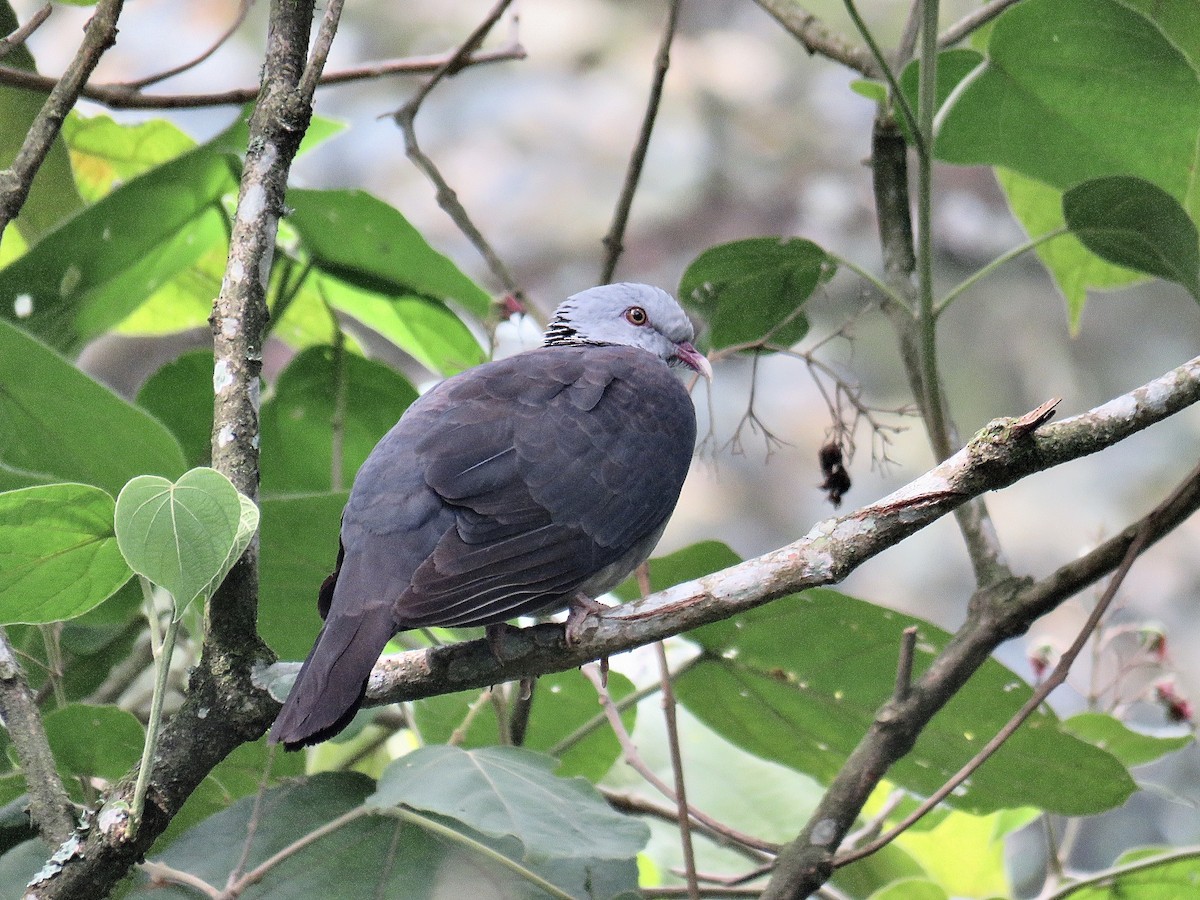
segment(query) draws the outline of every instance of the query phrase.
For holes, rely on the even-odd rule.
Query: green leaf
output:
[[[333,427],[339,392],[344,399],[341,414],[341,459],[339,487],[349,485],[366,457],[418,394],[404,377],[382,364],[344,351],[338,366],[332,346],[311,347],[296,356],[278,378],[271,399],[263,404],[261,416],[262,489],[273,492],[310,492],[331,490]]]
[[[1109,752],[1127,766],[1134,766],[1146,764],[1193,743],[1194,738],[1191,734],[1165,737],[1159,737],[1134,731],[1117,719],[1104,713],[1080,713],[1064,721],[1064,728],[1076,736]]]
[[[116,782],[140,760],[146,730],[133,714],[118,707],[77,703],[65,706],[47,713],[44,719],[45,729],[59,771],[65,778],[82,777],[97,777]]]
[[[944,889],[936,883],[922,878],[909,878],[894,882],[874,892],[869,896],[868,900],[947,900],[948,895]]]
[[[682,582],[703,577],[741,562],[741,558],[726,544],[716,541],[703,541],[688,546],[665,556],[653,558],[649,562],[650,586],[652,591],[659,591]],[[635,577],[631,576],[614,590],[614,594],[626,601],[642,596]]]
[[[97,488],[79,484],[57,484],[24,489],[0,494],[0,624],[52,622],[77,617],[103,602],[123,585],[132,574],[121,555],[113,529],[114,502],[109,494]]]
[[[341,516],[347,500],[347,492],[297,497],[269,497],[263,499],[259,562],[260,567],[259,631],[261,636],[282,659],[304,659],[322,625],[317,610],[318,589],[335,565]]]
[[[452,818],[492,838],[515,837],[523,844],[527,858],[578,858],[613,859],[632,858],[645,845],[649,832],[644,824],[613,811],[594,788],[582,778],[562,779],[550,773],[556,762],[550,757],[513,747],[489,747],[467,750],[445,745],[427,745],[391,763],[380,779],[375,793],[365,801],[368,807],[379,808],[399,805]]]
[[[556,744],[601,713],[595,687],[578,669],[539,677],[534,687],[531,710],[523,745],[526,749],[547,752]],[[471,706],[479,701],[480,691],[465,691],[418,700],[412,706],[417,729],[426,743],[446,743],[466,719]],[[620,756],[621,748],[611,728],[604,724],[557,756],[561,763],[556,773],[561,777],[580,775],[593,782],[599,782]],[[494,706],[486,702],[476,713],[458,746],[468,749],[499,744],[499,729]],[[634,691],[634,685],[621,673],[609,672],[608,691],[617,702]],[[636,705],[622,711],[622,720],[631,732],[636,722]]]
[[[1144,280],[1146,275],[1108,263],[1086,249],[1077,237],[1068,233],[1040,244],[1035,251],[1052,275],[1066,301],[1070,327],[1073,333],[1078,330],[1089,288],[1104,289],[1119,288]],[[1041,236],[1066,227],[1062,204],[1063,191],[1003,168],[997,168],[995,174],[1006,195],[1011,210],[1029,236]]]
[[[118,123],[106,115],[87,117],[73,111],[63,122],[62,134],[70,151],[72,166],[79,191],[91,203],[110,193],[117,186],[179,156],[195,147],[197,143],[168,120],[158,119],[137,123]]]
[[[458,316],[441,302],[418,296],[381,293],[332,276],[316,275],[315,281],[320,297],[332,307],[387,339],[431,370],[446,375],[454,374],[484,361],[485,354],[478,341]]]
[[[1069,189],[1063,196],[1063,213],[1068,227],[1090,251],[1110,262],[1178,283],[1200,301],[1200,234],[1185,210],[1171,195],[1144,179],[1128,176],[1112,176],[1084,182]]]
[[[907,831],[896,840],[919,862],[926,873],[937,881],[947,894],[956,897],[999,897],[1012,896],[1012,890],[1006,870],[1004,841],[996,838],[998,813],[986,816],[973,815],[952,809],[947,816],[932,829],[921,831]],[[970,860],[970,865],[964,865],[964,860]]]
[[[297,152],[297,157],[304,155],[346,130],[349,125],[345,122],[314,114],[310,120]]]
[[[935,113],[940,110],[949,96],[971,73],[977,69],[985,57],[974,49],[954,48],[938,53],[935,92]],[[898,81],[914,115],[918,108],[918,96],[920,72],[920,60],[914,59],[904,69]],[[897,122],[908,141],[912,142],[907,121],[898,108],[895,114]]]
[[[199,350],[184,354],[160,368],[148,378],[137,394],[137,404],[156,417],[170,430],[182,446],[187,465],[191,467],[206,465],[211,461],[212,416],[214,403],[212,381],[214,366],[214,356],[212,350]]]
[[[128,483],[117,498],[115,519],[117,539],[125,559],[136,573],[170,592],[175,601],[177,617],[198,596],[207,602],[249,544],[258,524],[259,512],[252,500],[239,493],[224,475],[208,467],[189,470],[174,483],[158,476],[139,476]]]
[[[77,481],[95,485],[115,494],[132,476],[146,472],[174,476],[185,470],[182,452],[171,434],[153,418],[94,381],[44,345],[0,319],[0,487],[13,487],[48,481]]]
[[[767,342],[784,347],[797,343],[808,331],[808,322],[801,310],[816,288],[833,276],[836,270],[835,262],[817,244],[801,239],[754,238],[715,246],[702,253],[685,271],[679,287],[679,297],[684,306],[708,323],[708,331],[701,339],[703,349],[718,349],[745,343]]]
[[[393,897],[408,900],[434,900],[481,891],[499,897],[534,897],[530,883],[480,851],[488,850],[513,859],[574,896],[601,899],[632,896],[638,884],[634,860],[576,859],[521,861],[521,846],[513,839],[493,840],[451,821],[435,820],[461,839],[457,841],[385,815],[349,816],[347,823],[282,859],[240,895],[245,900],[307,900],[314,897]],[[187,872],[212,885],[226,885],[230,873],[245,859],[239,871],[248,872],[322,825],[352,813],[370,792],[373,784],[361,774],[325,774],[267,791],[259,802],[249,796],[198,825],[172,843],[156,861]],[[157,900],[191,900],[195,893],[188,888],[147,883],[143,875],[141,884],[127,896]]]
[[[22,306],[31,310],[21,325],[61,351],[72,351],[121,322],[155,291],[227,239],[227,218],[219,200],[238,188],[232,164],[225,152],[204,145],[125,184],[45,237],[38,245],[0,271],[0,315],[13,319],[16,298],[27,298]]]
[[[679,677],[677,691],[681,703],[733,743],[757,755],[783,763],[825,782],[833,778],[873,721],[876,710],[892,693],[901,631],[910,624],[920,629],[915,668],[919,674],[950,637],[946,632],[922,621],[828,590],[811,590],[687,634],[705,649],[705,657]],[[1064,732],[1051,714],[1043,711],[1033,715],[995,755],[946,801],[956,808],[976,813],[1027,805],[1071,815],[1098,812],[1121,804],[1136,788],[1126,769],[1111,755]],[[1012,671],[990,659],[929,723],[912,751],[889,771],[889,778],[914,793],[928,796],[972,757],[1030,696],[1030,690]]]
[[[490,297],[447,258],[433,249],[399,211],[367,193],[354,190],[317,191],[293,189],[287,194],[287,203],[293,209],[289,221],[299,234],[303,244],[319,267],[346,280],[386,295],[409,294],[440,300],[455,300],[480,317],[486,316],[490,309]]]

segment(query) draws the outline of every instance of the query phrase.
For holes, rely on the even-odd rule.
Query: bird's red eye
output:
[[[644,309],[638,306],[634,306],[627,309],[624,314],[627,321],[636,326],[642,326],[646,324],[648,320],[648,316]]]

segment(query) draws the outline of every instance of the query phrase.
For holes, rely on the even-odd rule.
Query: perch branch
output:
[[[819,55],[852,69],[867,78],[879,78],[881,73],[875,58],[864,48],[850,45],[845,38],[835,32],[806,10],[795,0],[755,0],[761,8],[774,18],[780,25],[801,43],[810,55]]]
[[[33,14],[25,24],[18,27],[8,35],[0,40],[0,59],[2,59],[15,49],[23,45],[27,40],[48,18],[52,11],[52,4],[47,3],[46,5]]]

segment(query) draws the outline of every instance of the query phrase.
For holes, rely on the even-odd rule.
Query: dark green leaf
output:
[[[982,54],[973,49],[955,48],[938,53],[935,93],[935,111],[940,110],[946,100],[957,86],[980,65],[984,58]],[[920,71],[920,62],[914,58],[904,69],[899,80],[899,84],[915,116],[918,109],[918,98]],[[907,140],[911,141],[908,124],[900,109],[896,109],[895,117]]]
[[[261,420],[262,482],[263,491],[300,493],[331,490],[333,427],[339,393],[344,405],[340,412],[341,463],[338,488],[350,485],[361,463],[418,394],[404,377],[384,365],[350,353],[343,353],[339,365],[332,347],[318,346],[300,353],[279,376],[271,399],[263,405]]]
[[[175,600],[177,616],[198,596],[207,601],[245,550],[257,529],[260,513],[252,501],[240,494],[225,475],[207,467],[189,470],[175,482],[156,476],[137,476],[124,487],[118,497],[115,514],[116,535],[122,554],[135,572],[168,591]]]
[[[741,344],[762,342],[785,347],[796,343],[807,333],[808,323],[802,312],[803,306],[818,286],[833,276],[837,266],[822,249],[810,241],[800,239],[754,238],[716,246],[703,252],[685,271],[679,287],[679,297],[684,306],[708,323],[708,331],[700,338],[703,349],[718,349]]]
[[[539,677],[534,687],[531,711],[523,747],[548,753],[553,746],[601,713],[595,687],[578,669]],[[467,691],[422,699],[413,703],[413,712],[418,731],[425,743],[445,743],[466,720],[471,706],[479,701],[480,691]],[[561,777],[580,775],[593,782],[600,781],[620,755],[620,744],[608,724],[603,724],[559,755],[560,765],[556,772]],[[466,750],[499,743],[498,725],[494,705],[484,700],[484,705],[475,713],[463,738],[456,743]],[[609,672],[608,692],[617,702],[634,691],[634,685],[620,673]],[[622,717],[627,729],[632,730],[637,719],[634,705],[623,712]]]
[[[131,713],[113,706],[71,704],[46,714],[44,721],[47,735],[60,773],[65,777],[81,776],[96,777],[114,781],[121,777],[140,759],[145,733],[143,726]]]
[[[478,341],[462,321],[443,302],[409,294],[390,294],[373,290],[335,276],[320,274],[314,278],[319,295],[331,306],[390,341],[431,370],[446,375],[457,373],[483,361],[485,356]]]
[[[1193,743],[1194,738],[1191,734],[1160,737],[1133,731],[1120,721],[1107,714],[1097,713],[1081,713],[1066,720],[1063,724],[1065,729],[1076,736],[1109,752],[1127,766],[1136,766],[1150,762]]]
[[[144,383],[137,396],[137,404],[157,417],[176,437],[183,449],[187,465],[191,467],[207,465],[211,460],[211,442],[213,403],[212,379],[214,364],[214,356],[211,350],[199,350],[184,354],[160,368]]]
[[[892,693],[901,631],[910,624],[920,629],[915,668],[920,672],[950,637],[936,626],[827,590],[812,590],[687,634],[707,651],[704,659],[681,675],[677,687],[682,704],[736,745],[828,782],[873,722],[876,710]],[[1037,713],[947,802],[975,813],[1026,805],[1071,815],[1098,812],[1121,804],[1136,787],[1127,772],[1113,756],[1064,732],[1051,714]],[[976,753],[1030,695],[1030,690],[1012,671],[990,659],[929,724],[913,750],[889,771],[889,779],[918,794],[929,795]]]
[[[50,481],[77,481],[98,486],[114,494],[132,477],[143,472],[175,476],[184,470],[183,454],[173,437],[160,423],[88,377],[45,346],[0,319],[0,488]]]
[[[650,587],[652,591],[659,591],[682,582],[703,577],[741,562],[740,557],[724,543],[716,541],[702,541],[688,546],[668,555],[649,560]],[[641,595],[635,577],[631,576],[613,591],[622,600],[633,600]]]
[[[75,484],[56,484],[29,488],[0,494],[0,623],[47,623],[77,617],[103,602],[129,580],[132,573],[121,555],[113,529],[114,504],[111,496],[98,488]]]
[[[357,817],[283,860],[239,895],[246,900],[310,900],[315,897],[387,897],[399,900],[431,900],[481,892],[500,897],[539,897],[524,879],[465,844],[437,837],[417,826],[381,814]],[[200,824],[175,841],[156,861],[192,874],[212,885],[224,886],[250,840],[244,871],[249,871],[320,826],[354,810],[370,792],[372,783],[360,774],[326,774],[266,792],[255,818],[256,828],[249,827],[256,800],[249,796]],[[605,900],[637,890],[637,873],[634,861],[576,858],[520,863],[575,896]],[[460,834],[464,840],[520,861],[522,847],[513,839],[493,841],[452,821],[436,820]],[[130,895],[155,900],[192,900],[194,893],[187,888],[145,884]]]
[[[480,317],[487,316],[491,298],[447,258],[433,249],[399,211],[365,192],[350,190],[319,191],[294,189],[288,193],[287,202],[293,211],[288,220],[300,235],[303,244],[321,268],[342,278],[387,295],[410,294],[441,300],[456,300]]]
[[[563,858],[618,859],[635,857],[649,836],[645,825],[613,811],[594,788],[582,778],[563,779],[551,774],[556,762],[550,757],[512,747],[486,747],[468,751],[445,745],[427,745],[393,762],[380,778],[377,791],[365,801],[369,807],[378,808],[398,805],[451,818],[494,838],[514,837],[524,845],[527,859]]]
[[[332,571],[336,558],[341,515],[348,495],[343,492],[335,494],[263,499],[260,550],[260,573],[259,630],[262,637],[283,660],[304,659],[311,647],[321,624],[316,605],[319,586]]]
[[[1088,885],[1070,894],[1071,900],[1180,900],[1197,896],[1200,892],[1200,853],[1175,854],[1172,848],[1141,848],[1122,854],[1115,866],[1127,866],[1135,863],[1149,867],[1107,878],[1100,884]],[[1162,862],[1152,866],[1150,860],[1161,856]]]
[[[0,900],[23,900],[27,896],[26,885],[35,874],[43,869],[48,856],[46,844],[39,838],[21,843],[0,857]]]
[[[219,201],[238,186],[229,156],[204,145],[125,184],[48,235],[30,251],[0,271],[0,314],[11,319],[28,310],[21,318],[23,326],[60,350],[71,351],[122,321],[148,297],[227,238],[227,219]]]
[[[1068,190],[1063,196],[1063,212],[1068,227],[1089,250],[1107,261],[1181,284],[1200,301],[1200,236],[1184,208],[1171,195],[1144,179],[1127,176],[1112,176],[1087,181]]]

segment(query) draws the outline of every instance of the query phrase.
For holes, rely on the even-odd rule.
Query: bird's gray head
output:
[[[671,365],[684,365],[711,380],[712,371],[707,359],[693,347],[694,329],[685,312],[671,295],[656,287],[634,283],[615,283],[591,288],[571,296],[558,307],[545,332],[545,346],[582,345],[622,345],[638,347],[654,354]]]

